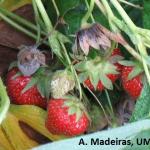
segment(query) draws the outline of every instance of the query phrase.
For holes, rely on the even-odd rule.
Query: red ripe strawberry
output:
[[[91,82],[90,79],[86,79],[84,82],[84,83],[89,89],[93,91],[94,89],[94,87]],[[111,74],[107,75],[107,76],[112,82],[113,84],[118,78],[118,73],[117,75]],[[104,88],[104,87],[101,81],[99,81],[97,85],[97,89],[98,91],[102,91]]]
[[[113,84],[120,76],[120,74],[107,74],[107,76],[111,81]],[[94,89],[94,87],[91,82],[89,78],[85,80],[84,83],[89,89],[93,91]],[[117,49],[114,49],[111,55],[112,56],[118,56],[116,55],[121,56],[122,56],[122,54],[119,48],[115,48]],[[104,86],[100,80],[97,85],[97,89],[98,91],[102,91],[104,88]],[[119,73],[122,69],[122,65],[118,64],[119,63],[115,63],[113,64],[117,67],[117,71],[119,71]]]
[[[141,79],[141,75],[138,75],[133,78],[130,80],[128,80],[128,77],[131,72],[133,69],[133,67],[131,66],[123,66],[122,71],[121,77],[122,79],[122,83],[123,87],[127,93],[135,99],[137,99],[139,97],[142,90],[143,86]]]
[[[74,136],[79,135],[83,133],[87,130],[89,124],[89,120],[85,112],[83,111],[82,106],[80,103],[75,100],[54,99],[53,99],[50,99],[48,106],[48,115],[46,120],[46,124],[45,124],[48,130],[53,134],[59,135]]]
[[[7,85],[7,90],[12,102],[16,104],[24,104],[35,105],[39,106],[43,108],[46,108],[47,103],[45,98],[42,97],[37,89],[37,87],[35,85],[23,93],[22,92],[23,90],[26,86],[31,80],[32,77],[30,76],[24,76],[22,75],[14,77],[19,72],[17,68],[13,68],[8,72],[7,77],[6,83]]]

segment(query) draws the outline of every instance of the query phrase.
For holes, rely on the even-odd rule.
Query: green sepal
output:
[[[51,79],[52,80],[50,76],[49,78],[45,78],[45,96],[48,100],[50,96],[51,83]]]
[[[8,69],[8,71],[15,67],[19,66],[17,65],[17,61],[13,61],[10,65]]]
[[[24,93],[32,87],[38,83],[38,78],[33,78],[32,76],[31,80],[25,87],[22,91],[21,93],[23,94]]]
[[[132,71],[130,72],[128,76],[128,80],[130,80],[137,76],[138,75],[143,72],[143,68],[139,67],[134,67]]]
[[[22,76],[22,73],[18,71],[12,78],[12,80],[14,80],[18,77]]]
[[[99,79],[100,77],[98,72],[94,72],[90,74],[92,75],[89,76],[91,82],[94,87],[95,91],[97,89],[97,85],[99,81]]]
[[[78,98],[72,95],[66,95],[61,98],[66,100],[64,102],[64,103],[62,107],[68,107],[69,109],[68,110],[68,114],[71,115],[76,114],[76,122],[78,122],[81,117],[84,111],[87,115],[88,115],[83,105],[79,100]]]
[[[76,121],[77,123],[80,119],[83,113],[80,108],[77,108],[76,115]]]
[[[105,75],[102,71],[100,74],[100,79],[102,83],[104,86],[105,87],[108,89],[113,90],[113,85],[111,81],[106,75],[106,73]]]
[[[124,59],[124,57],[119,55],[114,55],[116,56],[112,56],[109,58],[109,62],[113,63],[111,64],[117,63],[122,60]]]
[[[73,106],[68,109],[68,114],[71,115],[75,114],[77,111],[77,107]]]
[[[87,69],[87,61],[83,61],[79,63],[74,66],[76,70],[81,71],[86,71]]]
[[[37,88],[39,92],[42,97],[45,97],[45,92],[46,88],[45,85],[45,79],[41,79],[37,85]]]
[[[112,64],[109,62],[105,62],[103,63],[102,64],[102,68],[101,66],[102,71],[99,73],[103,72],[105,74],[119,74],[118,70],[117,72],[117,67],[113,64]]]
[[[83,83],[89,76],[87,72],[83,72],[78,75],[80,83]]]
[[[80,54],[82,55],[80,55],[69,53],[70,57],[75,60],[82,60],[80,61],[84,60],[84,55]]]
[[[119,61],[119,65],[120,64],[124,66],[133,67],[133,70],[129,73],[128,78],[128,80],[131,80],[132,79],[144,71],[143,66],[140,62],[136,61],[132,61],[122,60],[124,61]]]
[[[119,61],[118,63],[124,66],[135,66],[135,62],[126,60],[121,60],[123,61]]]

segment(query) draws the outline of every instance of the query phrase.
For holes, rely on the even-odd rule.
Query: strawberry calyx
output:
[[[98,56],[96,58],[87,60],[84,60],[75,65],[75,69],[80,72],[79,75],[80,82],[84,84],[84,81],[89,78],[91,82],[94,87],[95,91],[97,87],[99,81],[101,81],[105,88],[112,90],[113,88],[112,82],[108,76],[109,74],[116,75],[120,73],[117,71],[117,67],[112,63],[109,61],[107,61]]]
[[[38,91],[43,98],[45,97],[45,98],[49,99],[50,95],[50,86],[52,75],[53,74],[48,67],[41,67],[37,70],[36,74],[35,72],[32,76],[24,76],[22,73],[17,67],[15,67],[11,69],[15,69],[15,73],[16,72],[14,76],[12,76],[12,80],[18,79],[16,78],[22,76],[23,76],[26,78],[26,77],[29,78],[29,82],[28,83],[24,88],[22,91],[22,94],[29,90],[31,87],[36,86]]]
[[[68,109],[68,115],[72,115],[76,114],[76,122],[78,122],[82,116],[84,112],[90,121],[90,118],[85,107],[84,106],[78,98],[74,96],[70,95],[66,95],[62,97],[65,101],[64,102],[63,106],[61,107],[67,107]]]

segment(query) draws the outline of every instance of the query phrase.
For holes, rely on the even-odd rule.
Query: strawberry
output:
[[[113,84],[120,76],[120,74],[106,74],[106,75],[111,81]],[[84,82],[84,83],[89,89],[93,91],[94,89],[94,88],[93,84],[92,84],[90,79],[88,77]],[[122,56],[122,54],[119,48],[115,48],[117,49],[114,49],[111,55],[111,57]],[[102,91],[104,89],[104,85],[103,85],[101,80],[99,80],[97,85],[96,88],[98,91]],[[115,62],[116,63],[113,63],[115,67],[116,65],[116,69],[119,73],[122,69],[122,65],[119,64]]]
[[[133,70],[133,66],[123,66],[122,70],[121,79],[122,79],[122,83],[123,87],[128,94],[135,99],[136,99],[140,96],[143,86],[141,78],[141,74],[135,76],[131,79],[128,78],[131,73]]]
[[[17,69],[19,68],[14,67],[8,72],[6,81],[7,89],[7,90],[12,102],[16,104],[26,104],[35,105],[39,106],[43,108],[46,108],[47,102],[46,103],[46,98],[42,97],[39,91],[38,90],[36,85],[31,86],[29,89],[23,92],[23,91],[27,85],[28,85],[32,78],[31,76],[27,76],[19,75],[17,74],[21,72]]]
[[[45,125],[49,131],[53,134],[59,135],[74,136],[79,135],[83,133],[87,130],[89,124],[89,120],[86,113],[85,112],[83,106],[75,99],[76,100],[66,99],[50,99],[49,103],[48,104],[48,113]]]
[[[94,89],[94,87],[91,82],[89,78],[85,80],[84,83],[89,89],[93,91]],[[109,74],[107,76],[112,82],[113,84],[118,78],[118,73],[117,75]],[[99,80],[98,84],[97,85],[97,90],[100,91],[104,90],[104,87],[101,81]]]

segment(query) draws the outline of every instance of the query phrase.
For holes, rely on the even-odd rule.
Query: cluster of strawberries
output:
[[[47,117],[45,125],[46,127],[51,133],[56,134],[70,136],[75,136],[83,133],[88,129],[89,123],[90,122],[87,114],[85,110],[83,105],[79,101],[74,98],[69,99],[59,98],[60,99],[51,98],[47,101],[46,97],[43,96],[40,91],[40,87],[36,84],[30,85],[28,85],[32,78],[33,75],[25,75],[21,74],[19,75],[17,74],[21,72],[20,71],[18,67],[14,67],[9,70],[9,71],[7,75],[6,86],[7,84],[7,90],[11,100],[11,102],[16,104],[23,105],[34,105],[47,109]],[[123,87],[127,93],[135,99],[137,99],[139,96],[141,92],[143,85],[142,86],[141,74],[136,76],[129,80],[128,75],[132,72],[133,68],[132,66],[124,66],[120,64],[115,62],[114,64],[117,68],[118,74],[107,74],[107,77],[114,83],[117,79],[121,79],[121,80]],[[82,83],[92,91],[96,90],[101,91],[105,88],[102,81],[100,79],[98,82],[97,87],[95,90],[94,86],[90,80],[90,78],[88,78]],[[121,50],[117,48],[113,51],[111,56],[119,55],[122,56]],[[25,90],[24,90],[27,85],[29,86],[29,88]]]

